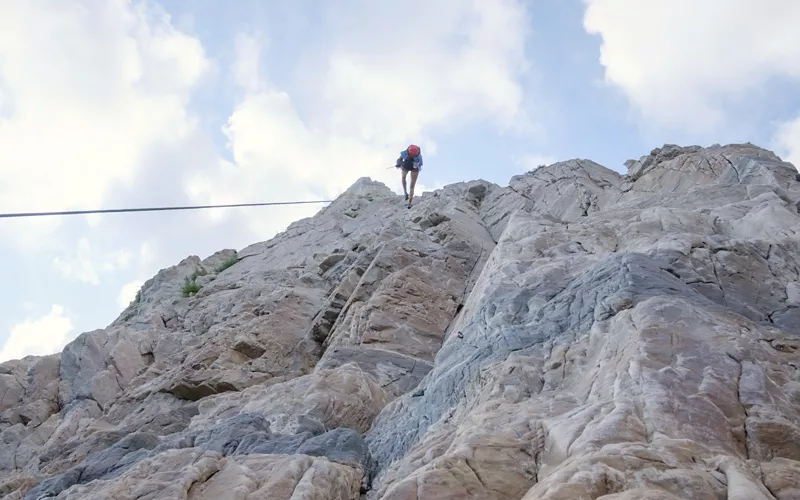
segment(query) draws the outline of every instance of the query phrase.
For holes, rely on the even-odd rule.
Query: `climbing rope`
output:
[[[297,201],[275,202],[250,203],[188,206],[162,207],[129,208],[64,211],[40,212],[14,213],[0,213],[0,219],[5,218],[15,218],[44,216],[75,215],[130,212],[145,212],[179,210],[189,210],[219,208],[248,207],[282,205],[316,204],[325,203],[330,203],[334,200],[317,200],[315,201]]]

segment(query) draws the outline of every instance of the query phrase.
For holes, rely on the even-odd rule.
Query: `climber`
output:
[[[418,175],[422,168],[423,162],[420,147],[413,144],[401,152],[396,164],[396,168],[401,168],[402,175],[401,179],[405,197],[408,202],[407,208],[411,208],[411,204],[413,200],[414,193],[414,189]],[[407,190],[406,175],[411,171],[411,183],[410,190]]]

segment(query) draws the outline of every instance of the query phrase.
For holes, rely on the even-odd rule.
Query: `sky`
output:
[[[0,213],[132,207],[332,199],[361,177],[371,177],[402,193],[398,171],[389,168],[408,143],[420,144],[425,162],[417,192],[479,178],[506,186],[510,178],[542,165],[574,158],[586,158],[625,174],[623,163],[664,144],[701,145],[753,142],[800,166],[800,1],[791,0],[383,0],[236,0],[0,0]],[[0,219],[0,361],[57,352],[80,333],[106,327],[129,303],[145,280],[191,254],[203,258],[223,248],[238,249],[273,236],[295,220],[315,214],[322,204],[252,208],[14,219]]]

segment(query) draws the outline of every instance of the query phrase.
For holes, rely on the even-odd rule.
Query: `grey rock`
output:
[[[119,471],[124,469],[137,460],[138,451],[154,449],[158,442],[158,438],[154,435],[147,433],[134,433],[126,436],[110,448],[101,452],[87,460],[82,468],[81,481],[88,482],[97,479],[115,477]]]
[[[323,273],[327,271],[347,257],[346,253],[334,253],[326,257],[320,262],[319,266]]]
[[[261,415],[244,413],[239,415],[212,429],[200,433],[194,440],[194,446],[226,455],[231,454],[238,448],[243,439],[247,438],[251,440],[258,439],[268,439],[270,435],[269,422]]]
[[[45,480],[27,493],[25,500],[33,500],[42,497],[53,497],[77,484],[87,483],[97,479],[110,479],[115,477],[134,463],[146,457],[146,450],[154,449],[158,442],[158,438],[152,434],[142,433],[135,433],[125,437],[109,448],[90,456],[80,465],[52,478]]]
[[[504,360],[511,354],[530,355],[555,340],[565,344],[575,332],[586,331],[594,321],[611,319],[618,311],[605,305],[610,302],[627,303],[629,308],[656,296],[692,297],[697,303],[710,302],[664,271],[643,254],[611,254],[607,259],[582,269],[579,276],[564,274],[560,281],[540,282],[538,288],[507,291],[498,290],[486,294],[492,301],[481,306],[490,308],[497,328],[479,321],[471,322],[458,330],[464,337],[450,337],[438,353],[434,368],[428,376],[423,395],[419,397],[405,396],[390,405],[376,420],[367,438],[379,470],[387,464],[405,455],[417,438],[461,400],[467,389],[486,367]],[[520,311],[536,311],[535,316],[521,322]],[[519,219],[510,224],[521,224]],[[552,381],[553,386],[561,381]]]
[[[786,294],[787,298],[786,303],[789,306],[800,306],[800,282],[795,282],[793,281],[786,284]]]
[[[453,184],[417,197],[411,211],[388,187],[363,177],[316,216],[297,221],[273,239],[206,257],[190,256],[147,281],[129,307],[107,328],[82,334],[59,355],[0,363],[0,494],[14,498],[168,498],[217,499],[232,495],[273,498],[511,498],[556,500],[578,498],[793,498],[800,489],[800,226],[800,184],[796,167],[752,143],[689,147],[667,144],[627,163],[625,176],[584,158],[561,161],[512,178],[506,188],[480,180]]]
[[[238,455],[261,454],[273,454],[290,455],[295,454],[300,446],[313,436],[308,433],[304,433],[297,435],[276,435],[254,434],[249,435],[242,441],[233,454]]]
[[[307,418],[302,419],[300,433],[293,435],[280,435],[271,433],[269,422],[261,415],[244,413],[236,416],[207,431],[181,433],[160,441],[157,436],[147,433],[135,433],[124,436],[107,449],[91,455],[79,465],[43,482],[28,492],[26,498],[38,498],[42,496],[56,496],[75,485],[89,483],[97,479],[107,481],[121,475],[140,462],[174,449],[196,448],[219,453],[223,456],[234,455],[264,454],[325,456],[333,461],[359,466],[365,471],[369,462],[369,452],[360,434],[350,429],[335,429],[326,433],[320,423]]]
[[[0,431],[6,427],[20,423],[29,427],[34,428],[40,425],[59,409],[58,396],[58,370],[60,359],[60,354],[40,357],[29,356],[22,360],[15,360],[0,364]]]
[[[27,432],[24,425],[18,423],[5,429],[0,432],[0,471],[9,472],[17,469],[19,465],[16,460],[17,451],[21,443],[27,436]]]
[[[797,428],[796,353],[791,337],[798,331],[790,317],[778,324],[788,307],[787,287],[799,271],[796,233],[800,219],[785,207],[799,196],[789,166],[770,154],[752,147],[680,148],[670,146],[654,152],[632,169],[633,182],[616,190],[612,175],[606,198],[590,184],[601,172],[577,175],[583,182],[553,175],[553,185],[562,184],[530,211],[511,216],[475,290],[419,388],[387,405],[366,436],[374,461],[371,498],[399,498],[408,493],[431,498],[480,490],[487,498],[569,498],[627,492],[630,498],[646,497],[667,480],[666,475],[630,483],[624,456],[643,456],[642,469],[658,459],[687,486],[673,491],[716,497],[727,489],[717,478],[690,474],[699,455],[710,461],[722,454],[737,463],[726,471],[728,488],[760,495],[766,490],[744,460],[797,459],[793,441]],[[580,189],[597,197],[597,212],[584,214],[558,197],[572,189],[571,200],[580,199]],[[535,186],[549,175],[547,169],[537,169],[538,179],[518,182]],[[764,362],[777,371],[766,378]]]
[[[60,378],[59,396],[61,405],[67,405],[78,399],[93,399],[104,410],[122,394],[130,382],[148,364],[143,352],[149,351],[153,335],[149,332],[120,330],[108,331],[98,330],[82,334],[64,348],[61,354],[59,378]]]
[[[324,456],[335,462],[360,465],[364,471],[368,469],[370,458],[369,449],[360,434],[351,429],[339,428],[311,438],[298,447],[295,453],[313,456]]]
[[[266,351],[266,348],[259,343],[255,336],[246,334],[242,334],[235,337],[233,349],[247,356],[252,359],[260,358]]]
[[[526,201],[521,208],[525,211],[533,211],[560,221],[572,221],[602,209],[618,199],[621,194],[620,187],[623,181],[619,174],[596,163],[589,160],[575,159],[556,163],[545,168],[540,168],[531,173],[512,177],[509,187]]]
[[[373,376],[386,392],[395,397],[399,396],[413,390],[431,369],[433,365],[427,361],[400,353],[376,348],[357,348],[343,347],[326,352],[325,358],[320,361],[316,367],[320,370],[326,370],[336,368],[347,363],[355,363],[363,370]]]
[[[203,431],[211,429],[241,413],[258,414],[270,422],[270,430],[278,434],[296,434],[309,430],[309,422],[316,421],[326,429],[348,427],[363,433],[368,429],[372,421],[389,400],[389,396],[375,378],[354,363],[350,362],[334,369],[317,371],[307,375],[264,387],[252,387],[243,391],[215,396],[200,403],[200,414],[193,419],[188,431]]]

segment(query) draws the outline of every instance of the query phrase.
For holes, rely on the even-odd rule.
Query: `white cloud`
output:
[[[601,0],[583,0],[587,6],[584,19],[586,32],[602,36],[600,61],[605,67],[606,80],[622,89],[644,118],[662,125],[683,127],[691,131],[709,131],[721,126],[728,117],[725,112],[726,105],[742,101],[774,78],[800,79],[800,2],[792,0]]]
[[[364,160],[364,148],[351,140],[342,142],[309,130],[295,113],[288,95],[277,91],[265,91],[247,95],[230,117],[224,131],[229,138],[235,164],[220,160],[217,172],[199,172],[187,183],[187,194],[205,203],[220,204],[242,201],[279,201],[328,199],[347,187],[373,165],[380,164],[380,158],[373,155],[370,160]],[[293,220],[313,215],[322,205],[282,206],[263,217],[247,217],[250,230],[256,235],[270,235],[282,229]],[[229,210],[215,210],[203,214],[214,222],[223,217]],[[275,210],[267,206],[264,210]]]
[[[203,135],[199,114],[189,110],[191,100],[215,68],[198,39],[176,29],[165,10],[151,0],[108,0],[96,3],[79,0],[0,2],[0,211],[28,211],[119,207],[178,203],[185,173],[216,161],[212,138]],[[14,315],[12,301],[62,305],[82,314],[67,316],[61,308],[39,320],[27,320],[23,325],[59,325],[82,331],[99,327],[117,313],[118,284],[151,275],[185,255],[216,245],[217,233],[194,239],[197,213],[134,214],[9,219],[0,224],[0,253],[19,264],[8,272],[19,286],[0,294],[0,316]],[[7,345],[22,345],[18,327]],[[0,347],[7,339],[9,331],[0,332]],[[74,282],[96,285],[75,287]]]
[[[0,362],[12,359],[20,359],[29,355],[45,355],[58,352],[69,342],[69,335],[73,328],[72,320],[64,314],[64,308],[59,305],[53,305],[49,313],[36,319],[27,319],[13,327],[8,339],[0,352]]]
[[[546,155],[529,154],[512,158],[514,163],[527,171],[531,171],[536,169],[543,165],[549,165],[555,163],[557,160],[553,157]]]
[[[123,309],[127,307],[135,298],[137,294],[143,285],[143,281],[137,280],[123,286],[117,298],[117,304]]]
[[[444,0],[433,2],[415,0],[410,2],[383,2],[361,7],[360,14],[364,16],[357,26],[344,22],[338,34],[344,42],[333,49],[328,60],[328,69],[324,77],[324,94],[330,115],[329,128],[367,142],[425,142],[420,139],[432,127],[458,128],[464,121],[489,120],[504,128],[528,124],[523,108],[523,90],[519,79],[527,68],[524,50],[528,21],[524,3],[514,0],[482,0],[471,2]],[[414,28],[409,32],[399,32],[397,36],[387,35],[399,29],[392,21],[403,18],[407,12],[414,12]],[[387,32],[387,19],[393,23]]]
[[[232,70],[234,82],[240,87],[249,92],[257,92],[261,86],[260,67],[259,60],[261,56],[262,42],[259,38],[242,34],[238,34],[235,41],[236,59],[233,65]]]
[[[96,285],[100,283],[99,276],[101,272],[107,273],[127,268],[131,260],[131,254],[127,251],[122,249],[109,252],[99,252],[93,249],[87,237],[78,240],[76,253],[68,258],[54,257],[53,264],[62,274],[66,278]]]
[[[75,0],[51,1],[0,2],[0,178],[0,208],[7,211],[94,208],[102,205],[113,186],[131,182],[151,147],[184,139],[196,125],[186,111],[190,93],[210,67],[199,41],[176,30],[163,10],[153,4],[112,1],[89,5]],[[43,244],[37,234],[53,230],[62,223],[60,218],[5,224],[8,233],[4,240],[38,248]]]
[[[781,157],[786,161],[792,162],[797,169],[800,170],[800,116],[796,119],[782,124],[775,135],[774,140],[776,150]]]
[[[519,78],[528,69],[524,51],[527,23],[525,7],[517,0],[484,0],[466,3],[457,0],[397,2],[369,2],[358,0],[329,7],[326,29],[331,31],[318,73],[303,75],[311,100],[305,103],[302,118],[291,95],[273,86],[260,69],[260,40],[242,35],[236,40],[237,58],[231,69],[242,95],[225,128],[234,163],[219,161],[217,172],[198,172],[186,188],[190,196],[203,202],[222,203],[236,199],[297,200],[333,198],[360,177],[369,176],[401,192],[399,176],[392,166],[401,148],[412,142],[420,145],[430,166],[437,150],[430,134],[436,130],[454,130],[471,121],[492,121],[501,128],[523,129],[528,123],[523,106],[523,90]],[[315,213],[320,206],[281,207],[280,217],[253,218],[252,227],[259,234],[284,227],[289,221]],[[413,34],[388,35],[386,23],[393,24],[410,10],[416,13]],[[423,170],[416,192],[421,193],[430,170]],[[223,217],[218,211],[208,217]]]
[[[527,124],[521,79],[528,66],[523,51],[527,24],[522,0],[444,0],[440,2],[344,0],[319,9],[321,37],[312,37],[296,59],[276,62],[286,87],[277,87],[263,70],[264,36],[241,36],[235,40],[237,59],[221,79],[237,85],[236,101],[223,130],[229,141],[231,161],[222,160],[199,120],[218,115],[219,107],[189,112],[190,97],[215,67],[198,40],[175,29],[170,19],[156,3],[121,0],[103,2],[30,0],[23,2],[0,2],[0,179],[0,211],[39,210],[128,206],[171,202],[182,194],[195,202],[220,202],[331,199],[362,176],[370,176],[401,192],[399,174],[392,166],[400,149],[411,141],[422,146],[427,161],[416,190],[442,184],[436,170],[434,133],[454,131],[477,121],[517,130]],[[0,246],[12,246],[32,261],[52,265],[58,278],[98,284],[83,297],[72,297],[75,307],[109,295],[122,303],[131,299],[134,278],[149,276],[186,255],[269,237],[292,221],[316,213],[320,205],[162,214],[155,217],[108,215],[86,217],[9,220],[0,227]],[[412,34],[390,35],[410,8],[418,17]],[[94,328],[106,315],[89,308],[76,329]],[[14,293],[43,300],[34,282],[27,283]],[[201,104],[218,107],[227,89],[214,91],[221,100]],[[121,290],[105,282],[129,283]],[[48,288],[55,295],[65,283]]]
[[[156,250],[153,243],[149,241],[144,241],[146,242],[141,243],[139,249],[139,253],[140,265],[147,266],[154,262],[157,256]]]

